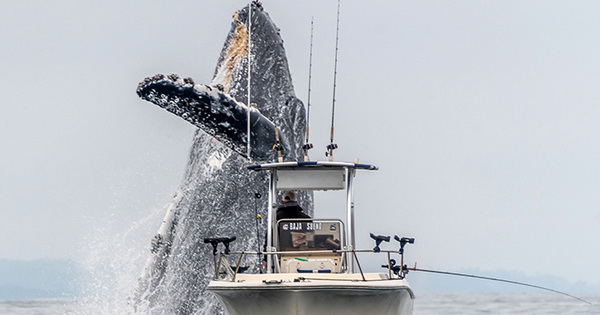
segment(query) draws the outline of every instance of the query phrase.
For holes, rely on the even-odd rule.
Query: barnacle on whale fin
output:
[[[178,75],[172,74],[167,76],[156,75],[150,79],[146,77],[138,86],[137,93],[139,97],[155,104],[180,117],[208,133],[227,146],[241,155],[247,158],[247,123],[248,111],[250,111],[251,133],[251,156],[253,160],[272,160],[275,154],[271,147],[277,142],[275,132],[276,127],[269,119],[265,117],[257,110],[238,102],[230,96],[207,85],[195,84],[192,78],[180,79]],[[288,140],[282,135],[280,142],[286,143]]]

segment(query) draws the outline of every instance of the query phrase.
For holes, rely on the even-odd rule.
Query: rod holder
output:
[[[236,240],[236,236],[231,236],[233,237],[226,237],[208,238],[204,238],[204,243],[209,243],[212,245],[213,249],[213,255],[217,255],[218,249],[218,244],[222,242],[225,247],[224,254],[229,254],[230,251],[229,246],[230,243]]]
[[[390,236],[379,235],[375,235],[372,233],[370,233],[370,237],[376,242],[376,246],[373,248],[373,252],[380,252],[381,250],[379,246],[383,241],[388,242],[390,241]]]
[[[404,253],[404,248],[406,244],[414,244],[415,240],[414,238],[403,237],[401,238],[396,235],[395,234],[394,239],[400,243],[400,247],[399,252],[402,256]]]

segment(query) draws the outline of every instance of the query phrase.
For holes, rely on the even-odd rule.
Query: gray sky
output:
[[[372,247],[366,233],[413,235],[418,241],[409,251],[408,262],[417,261],[422,268],[506,270],[529,274],[562,276],[570,280],[600,284],[598,241],[600,237],[600,50],[600,2],[589,1],[346,1],[342,1],[336,116],[336,159],[377,164],[380,172],[359,174],[356,200],[360,245]],[[156,73],[176,73],[209,84],[234,11],[245,5],[245,1],[165,1],[33,2],[4,1],[0,3],[0,60],[2,101],[0,111],[0,259],[64,258],[88,262],[113,246],[131,245],[142,258],[182,177],[194,129],[186,122],[135,96],[137,82]],[[264,1],[264,7],[281,29],[298,97],[306,101],[311,16],[315,22],[311,127],[314,159],[323,159],[330,120],[337,1]]]

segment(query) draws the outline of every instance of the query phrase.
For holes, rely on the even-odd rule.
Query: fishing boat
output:
[[[397,250],[383,250],[379,248],[381,242],[390,241],[392,237],[372,234],[376,247],[372,249],[356,249],[354,212],[354,181],[357,170],[374,171],[378,168],[369,164],[333,162],[333,150],[338,147],[333,142],[333,109],[330,143],[327,147],[329,161],[310,161],[309,156],[308,118],[310,110],[310,88],[307,108],[295,97],[279,31],[258,2],[254,1],[234,15],[234,21],[211,85],[196,84],[191,78],[181,78],[176,74],[147,77],[139,84],[137,92],[140,97],[157,105],[188,121],[215,139],[198,142],[197,148],[211,144],[206,161],[211,166],[203,172],[192,169],[194,189],[190,189],[190,215],[207,214],[215,217],[221,209],[211,209],[212,201],[231,194],[223,204],[243,210],[256,201],[242,197],[239,190],[252,185],[265,185],[257,191],[268,189],[268,202],[259,212],[267,217],[265,249],[241,250],[243,244],[235,244],[236,251],[230,251],[229,245],[235,240],[234,233],[246,244],[255,244],[261,235],[249,235],[250,216],[239,215],[239,221],[225,220],[210,229],[226,235],[206,235],[204,242],[212,245],[212,256],[206,250],[204,261],[213,259],[215,277],[205,288],[220,300],[222,307],[230,314],[411,314],[415,295],[405,278],[408,269],[403,264],[403,247],[415,241],[410,238],[396,236]],[[184,244],[173,245],[175,236],[182,227],[178,226],[179,204],[170,209],[153,243],[153,254],[141,279],[136,301],[148,300],[152,307],[160,307],[163,299],[175,306],[165,312],[192,313],[195,306],[209,312],[221,310],[213,307],[213,296],[205,297],[204,282],[212,266],[191,258],[198,257],[197,240],[183,237]],[[326,191],[345,196],[337,205],[342,210],[337,218],[321,218],[318,204],[315,218],[285,218],[276,220],[277,199],[288,190],[306,198],[316,191]],[[358,256],[366,253],[379,255],[383,272],[364,272]],[[180,281],[175,285],[164,284],[169,272],[177,274],[172,278],[185,279],[188,286],[179,291]],[[242,91],[234,98],[229,89],[238,89],[247,83],[245,105],[241,101]],[[223,152],[226,147],[250,161],[269,161],[262,164],[242,163],[238,155]],[[259,80],[253,94],[251,75],[254,71],[269,79]],[[195,221],[189,234],[203,233],[205,225]],[[172,267],[170,257],[174,256],[185,260]],[[304,151],[304,160],[300,161],[300,146]],[[205,203],[196,208],[195,201]],[[220,184],[234,181],[233,186]],[[218,141],[224,146],[212,146]],[[255,64],[260,71],[251,70]],[[339,4],[338,0],[338,27],[339,31]],[[205,186],[213,189],[209,194]]]
[[[403,263],[404,245],[414,243],[414,239],[395,236],[400,250],[383,250],[378,246],[385,241],[389,242],[392,237],[370,234],[376,245],[373,249],[356,249],[354,194],[355,175],[358,170],[374,171],[378,169],[375,165],[324,161],[307,161],[303,162],[282,162],[248,165],[248,171],[264,172],[268,179],[268,227],[265,251],[229,251],[229,245],[236,237],[223,237],[207,238],[203,241],[212,245],[215,268],[215,279],[209,283],[207,289],[216,295],[229,314],[411,314],[415,296],[405,277],[407,270]],[[318,219],[318,206],[315,207],[316,218],[291,219],[285,218],[276,221],[277,199],[284,191],[344,191],[345,219]],[[363,272],[357,253],[369,253],[380,256],[384,269],[379,273]],[[244,267],[239,266],[247,255],[261,255],[265,257],[265,267],[256,273],[243,273]],[[396,265],[397,258],[401,264]]]
[[[268,189],[268,201],[266,206],[267,224],[264,250],[231,251],[229,246],[237,237],[220,235],[203,239],[212,246],[214,278],[206,288],[219,299],[224,309],[231,314],[411,314],[415,296],[406,278],[408,270],[497,281],[552,291],[589,303],[566,293],[526,283],[474,275],[409,267],[404,264],[404,247],[415,242],[413,238],[393,236],[398,245],[392,250],[382,250],[379,244],[393,240],[391,236],[369,234],[376,246],[371,249],[357,249],[356,244],[354,197],[356,171],[375,171],[378,167],[368,164],[333,162],[333,129],[335,107],[336,67],[334,73],[331,135],[328,150],[329,161],[309,161],[307,150],[312,148],[308,135],[308,118],[310,110],[310,69],[307,113],[305,120],[303,104],[295,97],[279,31],[256,0],[246,8],[234,14],[234,21],[211,85],[195,84],[191,78],[182,79],[176,75],[155,75],[141,81],[137,91],[139,96],[177,115],[206,132],[197,136],[196,148],[204,148],[198,153],[210,153],[205,160],[197,158],[201,154],[193,154],[190,170],[193,189],[185,189],[187,196],[176,198],[192,200],[186,205],[194,217],[213,216],[223,209],[211,209],[214,203],[243,209],[254,202],[238,194],[239,189],[261,183],[266,183],[260,190]],[[220,311],[212,302],[206,303],[204,285],[210,265],[198,259],[197,239],[180,237],[186,241],[173,248],[180,208],[177,200],[169,210],[153,242],[153,253],[141,278],[137,304],[147,299],[154,309],[168,303],[165,313],[193,313],[195,308],[203,307],[203,312]],[[336,218],[319,218],[326,206],[315,205],[316,218],[277,218],[277,199],[287,191],[303,192],[304,197],[315,191],[344,192],[339,207],[346,210]],[[239,221],[223,220],[215,229],[225,233],[237,232],[249,244],[260,237],[248,237],[250,216],[239,216]],[[261,75],[271,72],[260,85],[255,100],[251,98],[252,55],[257,59]],[[251,161],[274,161],[273,149],[277,151],[277,162],[247,165],[248,177],[238,176],[242,162],[233,154],[221,154],[226,147]],[[358,255],[379,255],[383,272],[364,272]],[[247,85],[246,105],[229,93],[229,88],[239,89],[244,81]],[[197,222],[178,234],[197,235],[205,230],[204,225]],[[182,290],[180,282],[165,282],[167,272],[175,273],[170,278],[186,280]],[[306,122],[304,147],[299,126],[302,119]],[[174,256],[185,260],[172,267],[168,258]],[[241,265],[251,255],[259,266]],[[300,145],[304,151],[304,162],[296,161]],[[202,173],[194,166],[208,160]],[[251,105],[265,102],[262,112]],[[337,65],[338,37],[336,33],[335,67]],[[228,202],[209,202],[226,196]],[[256,27],[252,27],[253,13],[256,17]],[[260,39],[251,45],[252,37]],[[252,47],[260,54],[251,54]],[[238,74],[245,72],[247,77],[243,78]],[[339,4],[338,0],[338,32],[339,28]],[[312,33],[311,29],[311,61],[312,57]],[[287,156],[281,153],[287,147]],[[233,182],[237,185],[219,185]],[[284,162],[285,156],[293,161]],[[253,171],[264,176],[263,180]],[[371,213],[376,209],[365,209]]]

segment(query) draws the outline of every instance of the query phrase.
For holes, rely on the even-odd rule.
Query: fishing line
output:
[[[414,271],[418,271],[432,273],[459,276],[487,280],[496,281],[518,285],[530,287],[548,291],[556,293],[567,296],[588,304],[593,306],[593,303],[567,293],[544,287],[536,285],[520,282],[515,281],[496,278],[481,276],[465,274],[460,273],[443,271],[423,269],[418,268],[414,267],[415,268],[406,268],[409,270]]]

